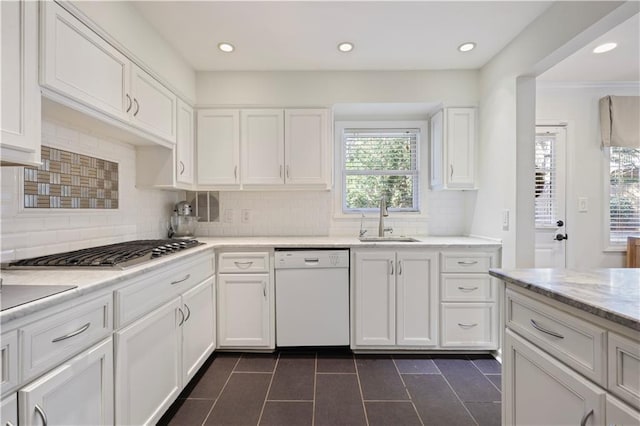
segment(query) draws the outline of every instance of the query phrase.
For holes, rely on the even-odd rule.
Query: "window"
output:
[[[378,209],[380,198],[385,195],[389,210],[413,212],[419,211],[419,161],[418,148],[420,144],[420,128],[344,128],[342,135],[342,208],[344,214]]]
[[[627,237],[640,232],[640,149],[617,147],[609,147],[608,152],[608,174],[607,178],[609,199],[608,218],[609,241],[610,245],[626,245]]]
[[[556,163],[555,135],[550,133],[536,135],[535,144],[535,221],[536,227],[556,227],[558,216],[557,194]]]

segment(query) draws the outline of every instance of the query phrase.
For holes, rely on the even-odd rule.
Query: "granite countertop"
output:
[[[505,281],[579,309],[635,330],[640,331],[640,268],[619,268],[612,269],[575,270],[567,269],[515,269],[511,270],[491,269],[489,274]]]
[[[15,307],[0,312],[0,325],[5,323],[80,296],[112,286],[145,273],[151,272],[159,267],[183,260],[194,255],[208,250],[221,249],[270,248],[353,248],[364,247],[379,248],[383,247],[440,248],[486,248],[497,249],[502,245],[494,240],[472,237],[439,237],[419,236],[417,242],[361,242],[355,237],[226,237],[222,238],[196,237],[202,245],[145,263],[124,269],[16,269],[0,270],[0,274],[4,285],[70,285],[76,288]]]

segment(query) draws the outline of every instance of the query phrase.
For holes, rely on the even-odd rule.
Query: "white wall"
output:
[[[129,51],[138,60],[150,68],[170,85],[172,90],[186,101],[193,104],[196,98],[195,89],[195,71],[183,58],[180,53],[174,50],[166,41],[142,16],[130,1],[117,1],[73,0],[72,4]]]
[[[564,121],[568,122],[567,135],[567,189],[566,193],[567,219],[567,231],[570,237],[567,241],[567,266],[577,268],[600,267],[623,267],[625,263],[625,252],[603,252],[606,245],[604,233],[604,212],[609,200],[604,196],[604,179],[606,164],[603,160],[603,153],[600,142],[598,100],[605,95],[640,96],[640,86],[636,84],[613,85],[608,87],[600,85],[569,85],[559,86],[539,84],[537,89],[536,108],[536,120]],[[589,208],[587,212],[577,212],[578,197],[587,197]]]
[[[479,188],[471,230],[471,234],[503,239],[503,267],[532,267],[534,259],[534,239],[533,200],[524,199],[534,192],[534,157],[532,139],[535,123],[535,91],[531,79],[544,71],[608,30],[638,12],[638,2],[556,2],[531,24],[504,49],[480,70],[479,171]],[[510,210],[511,223],[509,230],[503,230],[501,219],[503,210]]]
[[[135,150],[131,145],[96,137],[87,132],[58,122],[42,121],[42,144],[113,161],[119,162],[119,210],[84,210],[32,209],[20,211],[23,167],[4,167],[0,169],[1,176],[0,237],[1,242],[0,261],[5,262],[13,259],[30,257],[135,239],[166,238],[169,217],[174,205],[178,200],[179,193],[154,190],[140,190],[135,188]]]
[[[477,105],[477,71],[458,71],[310,72],[200,72],[197,76],[198,106],[253,107],[257,106],[326,107],[341,104],[341,111],[345,111],[344,104],[377,103],[375,117],[370,107],[363,106],[362,113],[358,113],[358,107],[352,105],[343,119],[392,119],[389,108],[385,108],[384,103],[396,104],[393,109],[404,111],[397,119],[420,119],[414,114],[417,110],[442,103],[446,105],[470,106]],[[234,223],[200,224],[198,233],[208,235],[357,235],[360,227],[360,216],[355,214],[351,219],[335,218],[333,192],[295,191],[291,192],[251,192],[221,193],[221,209],[234,209],[236,214]],[[463,235],[469,232],[470,215],[475,201],[474,192],[438,192],[426,191],[426,214],[419,218],[391,214],[384,222],[393,228],[396,235],[430,234],[435,235]],[[370,234],[376,233],[378,217],[371,213],[364,222]],[[239,214],[242,209],[252,210],[250,225],[241,223]],[[424,172],[428,174],[428,164],[424,164]],[[402,103],[411,105],[398,109]],[[421,118],[426,119],[426,111]]]

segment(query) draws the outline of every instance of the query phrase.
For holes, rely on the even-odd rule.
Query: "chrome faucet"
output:
[[[388,212],[385,196],[382,196],[380,200],[379,211],[380,209],[379,218],[378,236],[383,238],[386,231],[393,232],[393,229],[390,227],[385,229],[384,222],[384,217],[388,217],[389,213]]]

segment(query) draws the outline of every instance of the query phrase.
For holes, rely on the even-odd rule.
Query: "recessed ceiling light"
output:
[[[617,47],[617,43],[607,43],[600,45],[593,49],[593,53],[602,53],[610,51],[616,48]]]
[[[473,42],[468,42],[461,44],[458,48],[458,50],[461,52],[467,52],[473,50],[476,46],[477,45]]]
[[[235,48],[232,44],[226,42],[222,42],[218,44],[218,49],[222,51],[222,52],[229,53],[233,52]]]
[[[344,52],[344,53],[352,51],[354,47],[353,43],[349,42],[340,42],[337,47],[339,51]]]

